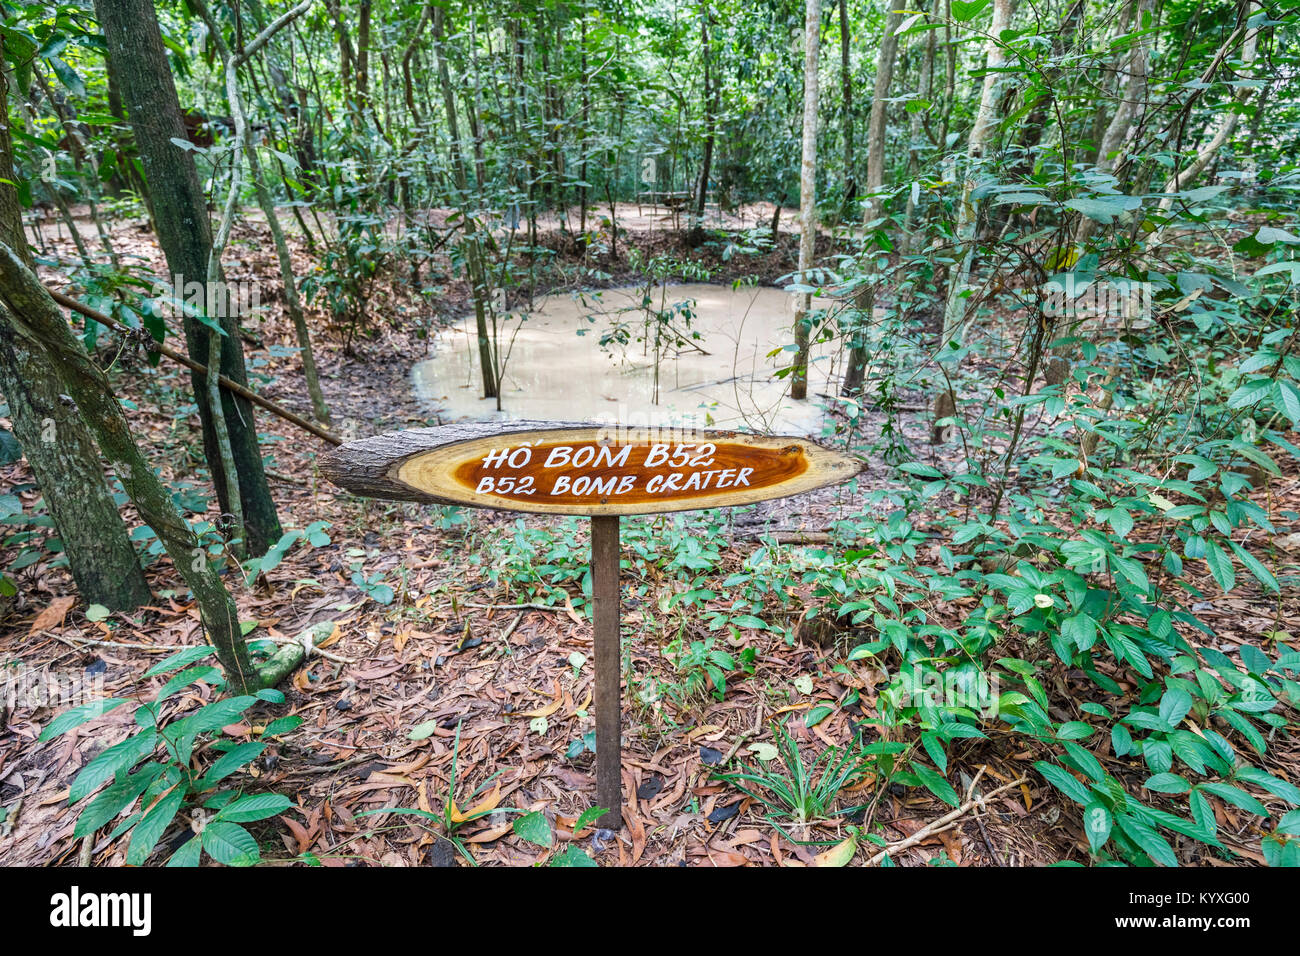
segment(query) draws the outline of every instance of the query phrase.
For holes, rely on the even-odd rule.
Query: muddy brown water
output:
[[[810,361],[808,401],[790,399],[788,378],[777,374],[793,361],[793,296],[777,288],[680,284],[654,287],[653,309],[672,311],[672,329],[686,340],[674,348],[662,334],[656,399],[653,318],[647,330],[640,287],[539,296],[531,313],[511,313],[501,321],[500,351],[507,356],[499,413],[494,400],[483,399],[472,316],[440,331],[433,340],[431,356],[413,368],[416,397],[437,409],[444,421],[534,419],[568,421],[618,422],[626,425],[720,427],[764,433],[817,436],[823,428],[825,399],[838,375],[833,344],[814,346]],[[626,332],[627,342],[602,341],[617,326]],[[681,309],[690,308],[689,323]]]

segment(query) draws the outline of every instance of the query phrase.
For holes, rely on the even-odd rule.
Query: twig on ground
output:
[[[1020,777],[984,795],[969,800],[956,809],[941,817],[905,839],[886,847],[868,861],[868,865],[878,864],[882,859],[915,845],[936,834],[951,828],[952,824],[960,817],[977,807],[983,807],[987,801],[1007,790],[1028,782],[1028,777]]]
[[[491,610],[535,610],[557,612],[563,612],[567,609],[563,606],[555,606],[532,603],[518,604],[482,604],[466,602],[460,602],[460,606],[474,609]]]

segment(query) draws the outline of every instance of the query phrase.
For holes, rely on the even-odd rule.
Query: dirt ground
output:
[[[858,691],[862,704],[843,707],[811,730],[792,720],[793,733],[811,750],[851,741],[886,675],[846,656],[854,635],[803,635],[793,646],[750,632],[757,672],[729,686],[723,703],[706,696],[685,713],[640,703],[633,692],[640,680],[669,668],[660,651],[667,637],[648,624],[644,597],[667,585],[655,575],[624,574],[628,683],[624,713],[624,830],[572,832],[595,794],[591,752],[568,758],[568,744],[593,729],[591,667],[574,668],[571,653],[591,654],[591,621],[573,605],[541,608],[489,584],[478,556],[518,526],[555,528],[585,550],[583,524],[478,511],[453,524],[432,508],[357,500],[320,480],[313,463],[325,445],[275,417],[258,414],[284,528],[329,520],[330,545],[296,550],[252,588],[227,574],[243,620],[258,622],[250,638],[290,639],[312,624],[332,623],[331,639],[282,686],[288,700],[223,731],[231,740],[249,739],[250,725],[292,711],[307,723],[266,752],[242,784],[291,796],[296,808],[256,829],[265,857],[286,864],[309,852],[325,865],[460,865],[465,861],[411,817],[359,815],[379,808],[441,809],[449,787],[455,735],[461,732],[457,802],[489,778],[498,807],[543,811],[554,820],[559,844],[545,851],[513,835],[510,816],[497,812],[465,826],[460,834],[479,863],[526,865],[544,861],[574,840],[603,865],[810,865],[818,851],[843,837],[846,818],[783,834],[764,819],[762,808],[710,774],[770,735],[771,719]],[[0,656],[39,672],[100,678],[105,695],[137,695],[162,682],[140,677],[160,657],[201,641],[198,614],[165,558],[147,570],[158,600],[138,613],[90,621],[66,571],[40,561],[17,574],[20,592],[0,617]],[[1087,861],[1087,842],[1072,809],[1030,769],[1041,754],[1019,737],[994,728],[989,739],[959,741],[949,776],[964,796],[1016,785],[896,855],[897,864],[1032,865],[1063,859]],[[126,736],[128,707],[46,744],[35,740],[60,707],[4,709],[0,739],[0,861],[10,864],[124,863],[125,840],[75,840],[67,786],[90,757]],[[394,318],[426,307],[399,288],[377,300],[375,332],[347,353],[319,310],[313,310],[318,362],[338,434],[351,437],[436,422],[436,413],[415,401],[407,379],[425,344]],[[175,422],[171,395],[186,401],[187,379],[175,367],[146,371],[143,356],[128,352],[116,359],[115,386],[138,405],[129,414],[138,438],[167,478],[195,480],[196,419]],[[873,462],[856,491],[829,491],[736,514],[721,548],[720,577],[737,568],[757,546],[758,531],[780,531],[793,542],[821,533],[835,513],[860,509],[865,491],[885,481],[887,467]],[[272,350],[296,344],[279,300],[265,292],[266,313],[244,343],[261,392],[306,416],[310,411],[295,358]],[[1229,639],[1250,640],[1297,615],[1292,594],[1284,606],[1245,585],[1201,612]],[[875,802],[885,838],[896,843],[919,833],[950,810],[933,796],[899,787],[881,793],[849,792],[844,804]],[[273,291],[277,269],[262,225],[238,227],[230,278],[253,277]],[[1285,511],[1300,512],[1300,478],[1292,461],[1261,501],[1286,535]],[[769,282],[790,271],[794,244],[789,233],[778,249],[719,269],[758,272]],[[364,598],[349,577],[358,553],[366,571],[402,585],[389,607]],[[119,250],[162,266],[156,245],[132,222],[112,229]],[[681,248],[680,236],[620,217],[629,241],[647,250]],[[14,489],[29,509],[39,496],[24,463],[0,467],[0,491]],[[1241,853],[1254,819],[1226,807],[1220,836]],[[922,393],[901,420],[907,437],[920,447],[929,433]],[[1264,769],[1295,779],[1296,745],[1279,738]],[[462,311],[468,290],[449,277],[437,301],[443,318]],[[212,689],[202,686],[171,700],[173,711],[213,697]],[[1084,676],[1062,671],[1054,677],[1084,699]],[[63,613],[39,628],[36,617],[62,599]],[[928,609],[940,621],[963,614],[956,605]],[[304,275],[312,264],[297,240],[294,261]],[[50,236],[60,257],[74,257],[70,241]],[[412,727],[433,724],[427,739],[409,739]],[[183,827],[168,837],[174,847],[192,834]]]

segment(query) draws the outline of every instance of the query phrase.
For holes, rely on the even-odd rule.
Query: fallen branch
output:
[[[339,437],[223,375],[218,377],[219,385],[336,447],[344,443]],[[115,319],[85,305],[62,293],[47,288],[50,296],[58,303],[94,321],[127,334],[134,334],[134,330]],[[206,378],[208,370],[206,366],[195,361],[184,354],[151,339],[147,345],[150,349],[182,365]]]
[[[499,638],[504,642],[508,641],[511,636],[522,621],[525,615],[526,611],[520,611]]]
[[[55,639],[79,650],[86,646],[104,647],[124,649],[140,650],[148,652],[163,652],[185,650],[192,645],[156,645],[98,640],[69,635],[55,634],[49,631],[43,631]]]
[[[490,610],[533,610],[559,612],[563,612],[567,610],[564,606],[555,606],[532,603],[520,604],[480,604],[461,601],[459,606],[475,609]]]
[[[868,865],[875,865],[886,857],[918,844],[933,835],[949,828],[950,824],[976,807],[982,808],[988,800],[1011,788],[1027,783],[1028,777],[1021,777],[988,793],[969,800],[956,809],[929,824],[905,839],[886,847],[868,861]]]
[[[735,537],[742,540],[760,540],[768,537],[778,544],[821,544],[830,543],[832,539],[831,533],[827,531],[762,530],[738,532]]]

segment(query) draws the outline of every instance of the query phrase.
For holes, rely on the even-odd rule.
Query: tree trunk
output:
[[[166,57],[152,0],[96,0],[96,13],[118,76],[153,203],[159,242],[165,253],[173,284],[183,289],[187,282],[205,283],[213,237],[192,155],[174,144],[186,137],[169,63]],[[260,555],[282,535],[265,476],[251,404],[227,391],[222,397],[222,406],[236,468],[250,555]],[[206,401],[204,377],[194,374],[191,378],[201,418],[205,453],[222,513],[232,513],[220,457],[218,436]],[[227,314],[219,320],[227,333],[221,340],[221,374],[243,386],[248,382],[236,317]],[[189,357],[202,364],[207,361],[210,331],[203,323],[187,315],[183,322]]]
[[[798,269],[800,283],[808,284],[808,272],[814,264],[817,219],[815,190],[817,149],[816,144],[819,98],[818,73],[820,27],[820,0],[806,0],[803,124],[801,170],[800,239]],[[798,310],[795,315],[794,332],[797,351],[791,381],[791,397],[796,400],[806,400],[809,356],[811,294],[800,294]]]
[[[247,121],[244,113],[243,98],[238,79],[238,64],[222,38],[215,31],[217,26],[202,0],[194,0],[195,5],[213,32],[226,67],[227,98],[232,117],[236,125],[236,144],[241,146],[247,159],[257,201],[267,220],[277,254],[287,307],[299,345],[304,374],[315,417],[324,424],[329,424],[330,416],[319,382],[310,335],[298,295],[287,243],[277,217],[275,205],[265,182],[256,145],[247,138]]]
[[[342,98],[354,128],[360,130],[362,126],[362,119],[358,105],[358,97],[352,96],[353,66],[354,57],[350,35],[343,17],[340,0],[326,0],[327,9],[333,22],[339,49],[339,70]]]
[[[8,405],[14,431],[40,488],[48,512],[61,539],[77,589],[86,603],[98,603],[115,610],[131,610],[151,600],[150,591],[121,517],[105,485],[103,471],[96,448],[75,407],[61,398],[62,389],[48,359],[39,349],[19,339],[4,309],[0,309],[0,386]],[[0,238],[25,265],[31,265],[23,233],[8,124],[0,121]],[[0,117],[7,117],[7,77],[0,70]],[[3,41],[0,37],[0,63],[3,59]]]
[[[996,122],[996,107],[1002,73],[986,72],[979,108],[968,139],[967,162],[960,199],[958,204],[955,231],[958,245],[959,265],[950,271],[942,331],[943,343],[963,341],[966,299],[964,294],[975,252],[975,230],[978,210],[971,196],[975,186],[974,176],[984,159],[990,133]],[[999,37],[1009,27],[1012,0],[994,0],[993,15],[987,47],[987,69],[993,72],[1005,64],[1006,56]]]
[[[934,65],[937,43],[937,30],[928,30],[925,35],[925,51],[921,65],[918,87],[918,99],[929,102],[932,93]],[[908,179],[914,183],[918,181],[920,173],[923,124],[923,112],[919,110],[911,114],[909,125],[908,164]],[[906,255],[916,250],[917,231],[915,227],[917,203],[910,192],[905,211],[901,249]]]
[[[897,0],[887,0],[888,11],[883,34],[878,50],[876,75],[868,128],[867,151],[866,198],[864,204],[864,240],[866,247],[864,270],[868,279],[875,270],[873,231],[882,226],[875,221],[880,218],[882,206],[880,194],[884,182],[885,140],[887,129],[887,104],[898,48],[897,28],[902,19],[902,10],[893,10]],[[851,337],[848,364],[842,389],[846,395],[857,395],[861,390],[865,374],[866,352],[865,332],[872,318],[874,306],[874,285],[869,282],[864,286],[855,304],[856,321],[850,333]]]
[[[45,288],[6,245],[0,245],[0,293],[19,336],[27,347],[41,350],[52,358],[51,367],[95,433],[101,449],[111,461],[141,515],[158,536],[168,554],[196,597],[204,630],[213,643],[231,689],[243,694],[259,688],[259,677],[252,666],[242,636],[236,606],[190,529],[175,507],[168,492],[141,453],[104,374],[87,356]]]
[[[1164,185],[1163,193],[1180,193],[1210,164],[1220,149],[1230,138],[1238,125],[1241,113],[1235,108],[1218,114],[1208,131],[1208,139],[1190,163],[1175,175]],[[1252,2],[1247,5],[1238,33],[1244,31],[1241,65],[1246,68],[1252,65],[1257,55],[1259,27],[1251,28],[1246,24],[1260,9],[1258,2]],[[1254,87],[1244,87],[1235,92],[1232,98],[1234,107],[1244,105],[1254,93]],[[1165,196],[1158,205],[1162,213],[1171,209],[1175,200],[1175,196]]]
[[[1122,97],[1099,142],[1096,168],[1099,173],[1108,174],[1114,171],[1119,159],[1118,154],[1140,114],[1139,110],[1144,107],[1147,92],[1148,38],[1142,37],[1136,41],[1125,63],[1123,71],[1127,78]],[[1081,245],[1086,243],[1095,230],[1097,222],[1081,215],[1074,234],[1074,242]],[[1137,28],[1141,29],[1143,14],[1151,9],[1154,0],[1134,0],[1137,7]]]
[[[87,604],[100,604],[114,610],[131,610],[152,600],[150,590],[120,515],[106,487],[98,455],[86,426],[78,419],[75,407],[61,399],[62,389],[47,358],[17,337],[4,309],[0,307],[0,388],[8,404],[16,436],[39,486],[47,510],[61,540],[77,590]]]
[[[457,201],[461,211],[465,236],[467,267],[471,283],[471,291],[474,304],[479,356],[485,398],[499,398],[499,385],[493,353],[493,345],[487,325],[488,311],[486,277],[482,256],[482,246],[475,219],[471,213],[467,170],[460,138],[454,95],[443,47],[445,12],[440,6],[435,9],[432,26],[437,68],[448,126],[453,171],[458,192]]]
[[[854,169],[853,89],[850,58],[850,29],[847,0],[839,0],[838,5],[841,61],[840,65],[842,122],[844,142],[842,215],[847,218],[856,195],[856,183]]]
[[[718,105],[718,83],[712,72],[710,28],[710,17],[706,6],[702,15],[702,52],[704,71],[703,79],[704,85],[706,135],[695,206],[695,220],[689,232],[689,244],[697,247],[704,239],[703,222],[707,200],[708,184],[711,174],[715,148]]]

